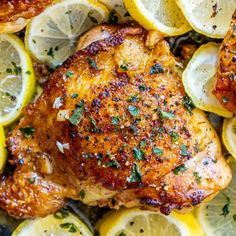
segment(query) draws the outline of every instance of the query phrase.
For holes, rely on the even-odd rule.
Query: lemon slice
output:
[[[110,11],[108,21],[111,21],[108,23],[113,23],[115,19],[117,13],[117,15],[118,19],[120,23],[123,23],[127,21],[132,20],[132,18],[127,10],[124,5],[123,0],[99,0],[99,2],[105,5]]]
[[[236,8],[236,0],[223,0],[219,1],[205,0],[199,1],[181,0],[177,0],[178,4],[182,10],[186,18],[194,29],[198,32],[207,36],[215,38],[223,38],[226,34],[229,28],[231,19],[234,12]]]
[[[163,0],[124,0],[124,4],[131,15],[141,25],[148,30],[158,30],[165,34],[170,36],[179,35],[189,31],[191,27],[185,18],[182,12],[174,0],[169,1]]]
[[[229,159],[229,164],[232,170],[233,177],[231,182],[228,187],[220,192],[214,199],[209,202],[201,204],[197,211],[197,217],[205,232],[207,236],[236,236],[236,196],[235,192],[236,180],[236,161],[232,158]]]
[[[34,18],[28,26],[27,26],[25,42],[27,48],[35,59],[54,67],[59,65],[75,52],[76,47],[79,36],[93,26],[107,20],[108,15],[108,11],[105,6],[93,0],[65,0],[47,8],[44,12]]]
[[[219,45],[214,43],[208,43],[208,44],[201,46],[194,54],[183,73],[182,77],[184,86],[187,93],[191,98],[196,107],[206,111],[212,112],[216,114],[227,118],[232,117],[232,113],[225,109],[216,98],[212,93],[215,84],[216,76],[215,78],[217,60],[219,49]]]
[[[141,210],[137,208],[131,209],[122,209],[118,211],[114,211],[110,213],[103,219],[98,223],[97,227],[100,235],[105,236],[134,236],[153,235],[168,236],[172,235],[177,236],[203,236],[203,232],[197,221],[191,213],[187,214],[178,214],[173,212],[168,216],[163,215],[159,213],[155,212]]]
[[[63,212],[59,212],[54,215],[48,215],[47,217],[43,218],[39,218],[32,220],[26,220],[21,223],[16,229],[13,233],[12,236],[40,236],[44,235],[67,236],[73,235],[74,236],[92,236],[92,234],[88,228],[78,217],[71,213],[64,211]]]
[[[3,169],[6,161],[7,159],[7,151],[5,147],[5,135],[3,127],[0,124],[0,171],[1,173]]]
[[[225,146],[231,155],[233,155],[234,158],[236,158],[236,117],[234,117],[230,119],[225,119],[223,125],[223,130],[222,134],[223,142]]]
[[[28,101],[29,102],[34,91],[34,87],[35,83],[34,73],[31,60],[25,49],[24,45],[18,37],[13,35],[2,34],[0,37],[0,47],[1,51],[0,56],[0,124],[4,125],[8,125],[17,119],[21,113],[22,107],[26,105]]]

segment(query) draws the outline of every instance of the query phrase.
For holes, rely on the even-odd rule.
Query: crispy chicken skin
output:
[[[224,39],[220,49],[219,59],[218,63],[217,80],[214,91],[213,92],[218,99],[224,107],[233,112],[236,113],[236,12],[235,10],[231,24],[230,28],[227,34]]]
[[[227,185],[231,178],[231,172],[222,155],[218,138],[203,112],[195,109],[192,114],[185,108],[186,95],[179,75],[175,70],[175,59],[170,53],[167,43],[162,39],[155,44],[153,40],[158,38],[154,32],[148,33],[139,26],[116,28],[109,37],[93,43],[72,56],[53,74],[38,100],[24,109],[23,118],[7,139],[8,147],[13,156],[11,163],[17,167],[12,175],[2,174],[0,188],[0,207],[4,209],[11,215],[18,218],[26,218],[47,215],[60,209],[68,198],[78,199],[89,205],[107,206],[117,209],[121,206],[131,207],[138,206],[168,214],[173,210],[198,204],[204,199],[216,193]],[[25,127],[36,129],[29,135],[25,134]],[[107,28],[110,33],[109,26],[100,26]]]
[[[10,33],[17,32],[24,28],[28,21],[33,17],[37,15],[43,11],[47,5],[51,4],[54,0],[0,0],[0,33]]]

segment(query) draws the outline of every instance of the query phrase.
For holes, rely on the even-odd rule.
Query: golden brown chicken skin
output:
[[[24,28],[24,27],[31,18],[37,15],[43,11],[47,5],[51,4],[54,0],[1,0],[0,3],[0,33],[11,33],[19,31]]]
[[[68,198],[81,200],[86,204],[112,207],[117,209],[121,206],[131,207],[137,206],[160,211],[168,215],[172,209],[180,209],[198,204],[207,197],[216,193],[227,185],[231,178],[231,172],[222,155],[218,138],[203,112],[196,109],[192,113],[179,75],[175,70],[175,59],[170,53],[167,43],[163,40],[154,43],[152,38],[157,39],[154,32],[149,33],[139,27],[121,27],[104,40],[95,42],[71,57],[53,74],[39,99],[24,109],[23,118],[7,139],[8,147],[14,157],[10,164],[17,165],[14,172],[11,176],[3,174],[0,186],[0,207],[15,217],[24,218],[47,215],[60,209]]]
[[[214,91],[213,92],[224,107],[231,111],[235,113],[236,111],[236,13],[235,11],[231,24],[230,29],[224,39],[220,49],[219,59],[218,63],[217,80]]]

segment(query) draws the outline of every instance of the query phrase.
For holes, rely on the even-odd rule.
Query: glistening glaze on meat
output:
[[[157,39],[154,32],[149,33],[139,27],[121,27],[107,38],[94,43],[71,57],[53,74],[39,99],[25,108],[23,118],[7,139],[8,146],[13,156],[12,164],[17,166],[11,177],[3,175],[0,187],[0,206],[13,216],[23,218],[46,215],[60,209],[68,198],[78,199],[89,205],[109,206],[113,208],[140,206],[168,214],[172,209],[193,206],[223,188],[229,183],[231,176],[230,170],[222,155],[218,138],[203,112],[195,109],[191,115],[191,109],[186,109],[187,99],[179,74],[175,70],[175,58],[170,54],[168,45],[164,40],[154,43],[152,38]]]

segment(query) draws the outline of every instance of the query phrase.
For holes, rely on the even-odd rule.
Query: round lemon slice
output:
[[[1,173],[3,169],[6,161],[7,159],[7,151],[5,147],[5,135],[3,127],[0,124],[0,171]]]
[[[232,170],[233,177],[231,182],[228,187],[220,192],[214,199],[209,202],[201,204],[197,211],[197,217],[205,232],[207,236],[236,236],[236,196],[235,192],[236,180],[236,162],[233,158],[229,158],[229,163]]]
[[[0,37],[0,47],[1,51],[0,56],[0,124],[4,125],[8,125],[17,119],[21,113],[22,108],[29,102],[34,91],[34,87],[35,83],[34,73],[31,60],[22,42],[17,36],[13,35],[2,34]]]
[[[198,32],[207,36],[215,38],[223,38],[226,34],[228,30],[232,16],[236,8],[236,0],[227,0],[215,1],[209,0],[199,1],[181,0],[177,0],[178,4],[182,10],[186,18],[194,29]]]
[[[230,119],[225,119],[223,125],[223,129],[222,136],[223,142],[225,146],[231,155],[233,155],[234,158],[236,158],[236,117],[234,117]]]
[[[34,18],[28,26],[27,26],[25,42],[27,48],[35,59],[54,67],[59,65],[75,52],[76,47],[79,36],[93,26],[107,20],[108,15],[108,11],[105,6],[93,0],[65,0],[47,8],[44,12]]]
[[[182,34],[191,30],[191,27],[185,18],[182,12],[175,1],[171,0],[165,1],[167,0],[124,0],[124,4],[131,15],[141,25],[148,30],[158,30],[163,33],[170,36],[178,35]]]
[[[153,235],[168,236],[172,235],[179,236],[204,236],[203,232],[200,226],[197,221],[191,213],[187,214],[181,214],[173,213],[168,216],[163,215],[159,213],[155,212],[141,210],[137,208],[131,209],[122,209],[118,211],[114,211],[110,213],[103,219],[98,223],[97,227],[100,235],[105,236],[132,236]]]
[[[182,77],[184,86],[187,93],[191,98],[196,107],[206,111],[212,112],[216,114],[227,118],[232,117],[232,113],[225,109],[216,98],[212,93],[215,83],[216,78],[215,76],[216,72],[217,60],[219,49],[219,45],[214,43],[208,43],[208,44],[201,46],[194,54],[183,73]]]
[[[88,228],[78,217],[71,213],[63,211],[64,212],[59,212],[54,215],[48,215],[47,217],[43,218],[39,218],[32,220],[26,220],[21,223],[16,229],[13,233],[12,236],[40,236],[44,235],[67,236],[92,236],[92,234]]]
[[[110,23],[115,23],[115,21],[119,20],[120,23],[123,23],[127,21],[132,20],[132,18],[127,10],[124,5],[123,0],[99,0],[99,2],[105,5],[110,11],[108,19],[109,24]],[[116,18],[116,13],[118,18],[117,20]]]

